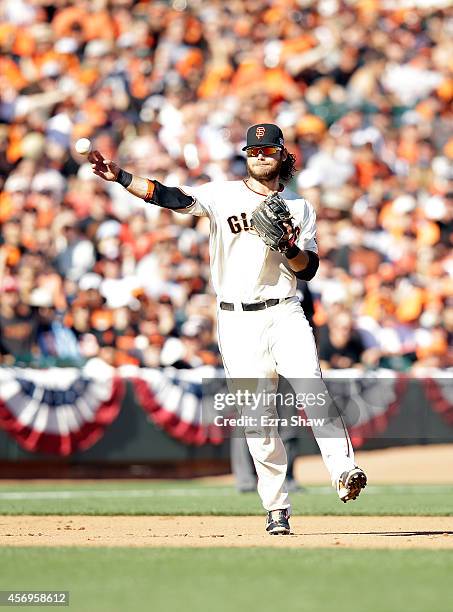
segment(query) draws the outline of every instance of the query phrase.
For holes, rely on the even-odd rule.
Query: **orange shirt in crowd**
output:
[[[231,82],[231,91],[239,95],[244,92],[249,92],[255,86],[260,89],[264,89],[273,99],[292,99],[301,94],[301,90],[290,75],[283,69],[279,67],[267,69],[259,62],[254,59],[250,58],[243,61],[239,66]]]
[[[81,7],[76,5],[64,8],[57,12],[52,22],[52,26],[57,38],[61,38],[72,35],[72,28],[76,25],[80,25],[83,31],[84,39],[88,41],[96,39],[113,40],[117,34],[117,29],[115,23],[107,11],[102,11],[86,13]]]
[[[233,71],[232,67],[226,63],[222,64],[219,64],[208,69],[197,91],[198,98],[207,98],[226,95],[229,87],[230,86],[229,81],[232,77]]]

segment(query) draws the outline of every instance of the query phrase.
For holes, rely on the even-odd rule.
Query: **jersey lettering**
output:
[[[241,217],[243,221],[244,230],[246,230],[246,231],[250,229],[250,226],[246,216],[246,213],[242,212],[241,215]]]
[[[243,230],[247,231],[250,230],[250,223],[247,219],[246,212],[241,212],[240,219],[235,215],[228,217],[227,221],[231,230],[233,234],[237,234]]]

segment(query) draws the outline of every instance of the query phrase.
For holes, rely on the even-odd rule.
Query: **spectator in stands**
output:
[[[346,311],[333,310],[328,320],[327,325],[321,327],[319,334],[319,355],[321,366],[327,369],[331,368],[338,369],[347,369],[361,363],[362,358],[365,348],[359,335],[353,328],[352,316]]]

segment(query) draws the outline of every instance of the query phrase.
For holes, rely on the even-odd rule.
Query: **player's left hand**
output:
[[[296,242],[300,232],[300,230],[298,227],[294,227],[291,223],[286,223],[286,222],[283,224],[287,232],[285,236],[284,235],[284,239],[288,244],[288,248],[294,246],[295,242]]]
[[[260,237],[270,249],[284,253],[295,243],[299,234],[299,228],[295,226],[289,209],[283,198],[276,192],[270,194],[259,205],[252,214],[251,220],[253,228]]]

